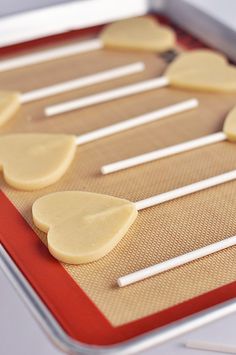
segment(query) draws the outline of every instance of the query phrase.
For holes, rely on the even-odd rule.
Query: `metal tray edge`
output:
[[[188,332],[228,315],[236,312],[236,299],[231,300],[218,305],[177,322],[154,331],[152,331],[128,341],[112,346],[96,346],[84,344],[69,337],[64,331],[40,299],[13,261],[2,245],[0,245],[0,267],[9,280],[32,314],[47,335],[60,350],[70,354],[94,354],[134,354],[167,341]]]

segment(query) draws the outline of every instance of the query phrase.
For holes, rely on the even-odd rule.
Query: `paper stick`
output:
[[[207,341],[190,340],[186,342],[185,345],[187,348],[203,350],[210,351],[225,353],[230,354],[236,354],[236,346],[232,345],[216,343],[209,342]]]
[[[82,135],[78,136],[76,141],[77,145],[83,144],[120,132],[149,123],[162,119],[166,117],[195,108],[198,106],[198,100],[194,99],[190,99],[173,105],[171,105],[161,109],[147,113],[143,115],[126,120],[113,125],[108,126]]]
[[[173,105],[121,122],[78,136],[70,134],[61,135],[57,134],[41,134],[43,133],[33,134],[26,133],[24,134],[14,135],[6,137],[2,137],[1,143],[3,147],[8,144],[12,145],[12,149],[16,151],[18,155],[26,155],[25,160],[27,164],[20,164],[16,172],[13,172],[11,177],[5,177],[10,185],[19,189],[31,190],[45,187],[59,180],[69,167],[70,163],[74,157],[77,145],[81,145],[138,126],[184,111],[195,107],[199,104],[196,99],[193,99]],[[25,154],[25,146],[33,146],[39,151],[37,166],[32,170],[32,166],[34,159],[31,154]],[[55,169],[50,169],[48,162],[48,156],[51,156],[50,161],[55,158],[54,165]],[[47,152],[39,148],[43,145],[47,146]],[[42,179],[42,166],[45,173]],[[58,152],[63,151],[63,156]],[[43,167],[48,167],[47,172]],[[21,172],[18,175],[17,171]]]
[[[204,190],[208,188],[216,186],[236,179],[236,170],[232,170],[232,171],[216,176],[207,179],[179,188],[158,195],[142,200],[135,203],[137,210],[141,210],[150,207],[155,206],[168,201],[191,194],[198,191]]]
[[[119,39],[117,39],[115,34],[110,36],[110,30],[112,34],[115,26],[115,31],[122,32],[129,30],[127,36],[129,41],[133,42],[133,33],[139,31],[147,37],[151,36],[151,40],[148,46],[143,46],[144,39],[142,38],[140,43],[136,42],[135,47],[139,49],[159,53],[173,48],[175,43],[175,36],[173,31],[166,26],[163,27],[150,18],[138,18],[134,19],[128,19],[122,22],[122,24],[113,23],[106,26],[105,30],[103,29],[99,35],[99,37],[85,41],[68,45],[58,47],[53,49],[45,50],[8,59],[0,62],[0,71],[4,71],[19,68],[60,58],[85,52],[96,50],[103,48],[110,48],[127,49],[127,43],[120,43]],[[150,31],[149,36],[146,32],[147,28]],[[110,42],[111,36],[115,40]],[[129,49],[132,50],[132,43]],[[56,17],[54,21],[59,21]],[[97,5],[101,7],[101,3]],[[153,36],[151,35],[154,30]],[[104,12],[106,12],[105,8]]]
[[[119,286],[122,287],[126,286],[153,276],[167,271],[180,266],[209,255],[222,250],[230,247],[236,244],[236,236],[232,236],[221,241],[211,244],[199,249],[190,252],[174,258],[170,259],[166,261],[141,270],[135,272],[125,276],[121,277],[117,280]]]
[[[134,84],[117,88],[97,94],[80,98],[79,99],[65,102],[58,105],[49,106],[45,111],[46,116],[50,116],[89,106],[140,93],[149,90],[161,88],[169,85],[180,88],[188,88],[206,91],[206,85],[208,90],[216,92],[218,91],[223,92],[232,91],[236,91],[236,80],[227,79],[225,71],[227,67],[227,62],[224,57],[211,51],[205,50],[196,50],[188,54],[184,54],[180,56],[168,67],[163,76],[153,79],[144,81]],[[211,68],[211,76],[208,75],[208,79],[205,78],[207,72],[206,67],[207,62],[209,66],[208,72]],[[225,80],[213,80],[211,79],[219,74],[221,78],[225,78]],[[195,76],[200,76],[201,80],[197,83]],[[207,85],[199,84],[201,81]],[[232,74],[235,69],[232,68]]]
[[[44,62],[61,58],[77,54],[90,51],[97,50],[103,47],[102,42],[98,39],[94,39],[92,40],[86,41],[79,43],[69,45],[39,52],[34,53],[20,56],[15,58],[0,61],[0,72],[6,71],[23,67]]]
[[[143,62],[138,62],[104,71],[90,75],[86,76],[73,80],[67,81],[54,85],[38,89],[25,93],[21,95],[21,103],[26,103],[30,102],[62,93],[92,85],[122,77],[140,72],[144,70],[145,66]]]
[[[126,86],[96,94],[80,98],[75,100],[69,101],[59,104],[50,106],[45,109],[46,116],[51,116],[63,113],[82,108],[101,103],[128,96],[155,89],[167,86],[170,83],[166,77],[158,77],[160,78],[151,79],[146,81],[140,82]]]
[[[236,236],[221,241],[202,248],[175,258],[169,260],[165,262],[140,270],[128,275],[120,277],[117,281],[118,285],[121,287],[128,285],[171,269],[179,266],[194,260],[205,256],[215,252],[226,248],[236,244]],[[155,206],[168,201],[191,194],[198,191],[204,190],[208,188],[216,186],[236,179],[236,170],[232,170],[232,171],[219,175],[173,190],[139,201],[135,203],[136,208],[138,211],[149,207]]]
[[[149,162],[157,160],[183,152],[189,151],[194,149],[222,141],[227,140],[227,135],[223,132],[219,132],[214,134],[203,137],[172,146],[162,149],[157,150],[141,155],[136,156],[128,159],[119,161],[106,165],[102,166],[101,171],[104,175],[122,170],[136,166]]]

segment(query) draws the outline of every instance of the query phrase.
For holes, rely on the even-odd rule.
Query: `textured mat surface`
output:
[[[236,146],[231,143],[220,143],[104,177],[98,172],[101,165],[219,131],[222,127],[225,116],[236,102],[236,95],[209,94],[183,91],[171,88],[156,90],[54,117],[49,119],[43,116],[43,108],[47,105],[86,95],[159,75],[164,71],[165,63],[157,56],[146,54],[109,51],[97,51],[6,73],[0,74],[0,87],[6,89],[16,89],[26,91],[101,70],[140,60],[144,61],[147,67],[143,73],[86,88],[23,106],[13,120],[1,128],[1,133],[26,132],[58,132],[80,134],[193,97],[198,97],[201,105],[198,109],[175,116],[79,147],[75,158],[68,172],[59,182],[48,188],[33,192],[24,192],[15,190],[7,186],[1,176],[1,188],[32,227],[31,204],[39,197],[54,191],[69,190],[82,190],[109,194],[135,201],[216,175],[236,168]],[[236,247],[234,247],[123,289],[117,289],[116,279],[120,276],[236,234],[236,182],[232,182],[142,211],[127,235],[111,253],[99,261],[91,264],[80,266],[63,265],[69,273],[114,326],[121,325],[157,312],[235,280],[236,276]],[[42,240],[46,243],[46,236],[35,229]]]

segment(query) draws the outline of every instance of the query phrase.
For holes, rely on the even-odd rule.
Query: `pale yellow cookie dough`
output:
[[[202,91],[215,92],[232,92],[236,91],[236,68],[232,66],[226,65],[225,66],[217,67],[202,68],[197,70],[188,71],[177,74],[172,75],[170,81],[171,85],[180,88],[198,90]]]
[[[74,157],[76,149],[76,137],[71,135],[57,134],[11,134],[13,135],[0,136],[0,170],[2,170],[6,181],[9,185],[15,188],[25,190],[33,190],[42,188],[54,183],[59,180],[66,171]]]
[[[171,86],[180,88],[216,92],[231,92],[236,91],[236,68],[228,64],[224,56],[209,50],[196,50],[191,52],[180,55],[168,68],[165,73],[165,75],[169,80]]]
[[[223,66],[227,65],[227,59],[222,54],[206,49],[199,49],[179,54],[177,58],[169,65],[164,75],[171,79],[171,76],[177,73],[177,74],[183,71],[203,68],[203,69],[217,66]]]
[[[223,131],[226,135],[228,139],[229,140],[235,142],[236,140],[236,106],[234,106],[234,107],[229,113],[226,118],[225,123],[224,121]]]
[[[134,204],[126,200],[105,195],[100,194],[76,191],[66,191],[64,192],[58,192],[47,195],[37,200],[33,205],[32,209],[33,219],[36,226],[47,234],[49,251],[58,260],[66,263],[75,264],[82,264],[98,260],[110,252],[118,243],[126,233],[135,220],[138,213]]]
[[[4,124],[8,121],[9,121],[19,108],[20,106],[20,93],[16,92],[0,91],[0,126]]]
[[[134,18],[128,19],[113,23],[105,27],[100,36],[100,38],[104,45],[104,47],[122,49],[139,50],[155,52],[163,52],[173,48],[175,43],[175,34],[172,29],[166,26],[160,25],[157,21],[150,17],[141,17],[139,18]]]

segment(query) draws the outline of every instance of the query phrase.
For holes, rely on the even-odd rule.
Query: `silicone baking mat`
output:
[[[234,283],[236,276],[236,246],[120,290],[116,285],[116,280],[120,276],[165,260],[236,234],[236,182],[232,182],[160,205],[140,212],[135,223],[120,243],[109,255],[94,263],[79,266],[65,265],[60,266],[34,236],[34,231],[45,244],[46,236],[34,227],[31,214],[32,203],[39,197],[54,191],[79,190],[109,194],[135,201],[235,169],[236,165],[236,146],[231,143],[220,143],[104,177],[100,175],[99,168],[104,164],[213,133],[221,130],[226,114],[236,102],[236,94],[211,94],[165,88],[102,104],[51,118],[44,117],[43,108],[48,105],[161,75],[166,67],[165,60],[158,55],[124,51],[100,50],[0,74],[0,87],[6,89],[19,90],[23,92],[102,70],[142,60],[146,65],[146,70],[142,73],[25,105],[8,124],[1,128],[1,133],[28,132],[47,132],[80,134],[194,97],[199,99],[200,105],[197,109],[78,147],[75,158],[69,170],[59,182],[45,189],[32,192],[18,191],[7,186],[1,175],[1,216],[0,239],[24,273],[69,334],[84,341],[94,343],[110,343],[123,340],[196,311],[230,297],[235,293]],[[92,327],[90,332],[76,317],[76,309],[82,313]],[[192,38],[178,31],[181,38],[177,52],[181,44],[196,45]],[[103,324],[97,335],[91,331]],[[65,297],[69,283],[73,290]],[[48,291],[49,283],[53,283],[55,290]],[[91,324],[87,315],[91,313]],[[75,323],[80,329],[74,329]],[[56,298],[61,297],[61,304]]]

